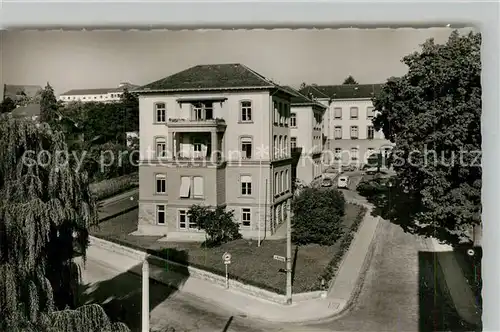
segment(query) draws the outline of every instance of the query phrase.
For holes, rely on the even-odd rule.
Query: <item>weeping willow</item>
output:
[[[76,171],[76,162],[71,158],[66,158],[67,147],[62,133],[52,131],[46,123],[38,125],[28,120],[17,120],[4,115],[0,119],[0,331],[70,332],[129,331],[123,324],[111,324],[100,306],[90,305],[74,310],[77,302],[77,291],[80,275],[72,259],[76,248],[85,257],[88,240],[88,228],[97,222],[96,203],[89,190],[89,182],[86,174]]]

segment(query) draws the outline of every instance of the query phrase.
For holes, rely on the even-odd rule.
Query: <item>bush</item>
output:
[[[224,206],[218,206],[214,209],[211,207],[197,205],[193,205],[188,212],[190,221],[196,223],[199,229],[205,230],[207,237],[206,246],[216,246],[234,240],[241,238],[241,234],[239,232],[239,225],[234,220],[234,211],[226,211]]]
[[[95,195],[95,200],[102,200],[134,188],[138,187],[138,173],[135,173],[111,179],[105,180],[91,184],[90,187],[91,192]]]
[[[365,197],[372,197],[377,195],[385,191],[386,190],[385,185],[386,179],[377,177],[373,179],[361,181],[358,185],[356,189],[359,194]]]
[[[292,241],[298,245],[316,244],[323,245],[332,245],[343,235],[343,217],[345,213],[345,198],[337,189],[322,190],[315,188],[306,188],[293,198],[292,205],[293,216],[292,221]]]

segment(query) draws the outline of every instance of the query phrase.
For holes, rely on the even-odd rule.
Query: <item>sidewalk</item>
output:
[[[434,237],[426,240],[429,248],[436,253],[437,260],[444,276],[446,284],[453,302],[458,313],[464,320],[471,324],[478,325],[481,323],[481,314],[477,308],[474,293],[467,282],[459,265],[455,257],[451,253],[453,250],[452,246],[440,244]]]
[[[345,258],[340,267],[334,283],[325,298],[302,301],[295,301],[290,305],[280,304],[265,300],[246,294],[234,289],[225,289],[210,282],[192,277],[187,277],[184,283],[178,287],[181,292],[185,292],[210,301],[217,305],[250,317],[275,322],[303,322],[329,318],[342,312],[349,304],[358,285],[358,281],[367,257],[372,240],[378,224],[379,219],[371,217],[368,212],[357,233]],[[133,268],[131,272],[138,275],[142,274],[141,261],[91,245],[87,252],[87,258],[93,260],[101,262],[119,271],[127,271]],[[168,284],[178,285],[179,276],[163,267],[150,264],[150,275],[152,279]]]

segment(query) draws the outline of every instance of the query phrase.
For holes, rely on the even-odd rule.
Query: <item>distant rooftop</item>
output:
[[[317,101],[312,98],[305,95],[301,93],[297,90],[289,86],[283,86],[281,87],[289,91],[293,96],[291,99],[291,106],[312,106],[314,105],[324,109],[326,109],[326,106]]]
[[[84,89],[73,89],[63,93],[61,96],[72,95],[97,95],[110,93],[117,92],[122,92],[127,88],[130,92],[139,86],[128,83],[119,83],[121,84],[117,87],[111,88],[106,88]]]
[[[20,106],[11,111],[11,115],[14,117],[19,118],[30,118],[34,116],[39,116],[40,114],[40,105],[38,104],[31,104],[24,106]]]
[[[274,83],[260,74],[242,64],[237,63],[233,64],[222,64],[200,65],[195,66],[172,75],[145,85],[135,90],[137,92],[160,91],[188,91],[241,89],[249,89],[253,88],[257,89],[276,88],[280,88],[280,85]]]
[[[346,99],[367,98],[371,98],[381,90],[383,84],[345,84],[341,85],[309,85],[299,91],[304,95],[308,95],[312,94],[316,98]]]
[[[8,97],[14,100],[19,98],[23,96],[24,93],[26,96],[31,98],[35,96],[38,92],[42,90],[42,87],[38,85],[20,85],[4,84],[4,92],[3,97],[4,99]]]

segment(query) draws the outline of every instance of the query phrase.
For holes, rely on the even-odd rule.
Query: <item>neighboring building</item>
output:
[[[34,98],[39,92],[43,90],[41,86],[35,85],[18,85],[4,84],[3,91],[3,99],[7,98],[7,97],[15,101],[19,101],[25,98]]]
[[[59,100],[66,102],[76,101],[87,102],[114,102],[119,101],[125,89],[127,89],[130,91],[138,87],[129,83],[120,83],[118,87],[114,88],[87,89],[76,89],[68,91],[64,93],[59,96]]]
[[[311,181],[321,176],[324,170],[324,166],[322,160],[322,156],[324,145],[323,135],[322,131],[323,125],[323,120],[327,107],[319,102],[305,96],[296,90],[290,87],[285,87],[294,95],[291,99],[290,138],[290,143],[293,157],[295,155],[292,176],[292,181],[298,179],[307,184],[311,183]]]
[[[333,156],[334,160],[327,160],[327,163],[363,165],[370,154],[379,151],[384,154],[393,147],[392,143],[385,139],[382,131],[375,131],[372,122],[375,115],[373,104],[371,100],[374,95],[379,92],[382,86],[381,84],[355,84],[357,85],[307,86],[299,92],[303,94],[316,99],[328,107],[325,119],[326,148],[332,153],[326,154]]]
[[[273,234],[286,217],[286,204],[290,204],[292,195],[291,180],[291,157],[289,141],[290,133],[289,123],[291,93],[242,64],[221,64],[217,65],[199,65],[134,90],[139,96],[140,121],[139,208],[138,234],[153,235],[167,235],[167,240],[203,240],[205,235],[189,222],[188,209],[195,204],[213,206],[222,205],[233,211],[242,235],[246,238],[257,238]]]

